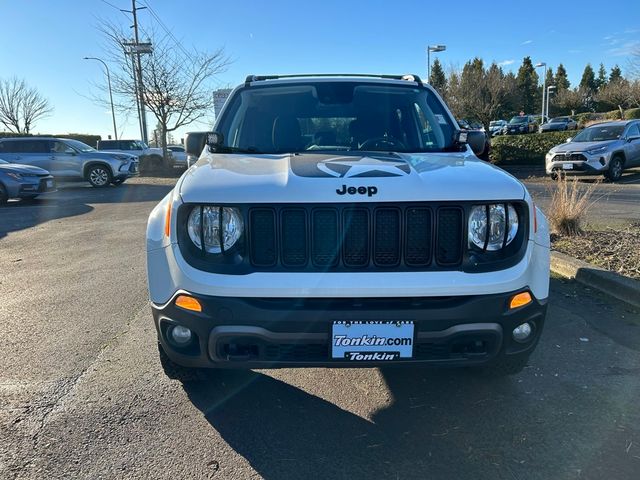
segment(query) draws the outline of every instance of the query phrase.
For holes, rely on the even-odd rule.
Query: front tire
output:
[[[623,161],[619,155],[612,158],[610,162],[608,171],[604,174],[609,181],[614,182],[618,181],[621,178],[623,170]]]
[[[111,173],[107,167],[102,165],[95,165],[90,167],[87,173],[87,179],[92,186],[98,188],[102,188],[108,186],[112,181],[112,177]]]

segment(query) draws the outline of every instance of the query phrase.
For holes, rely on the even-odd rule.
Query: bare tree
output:
[[[449,81],[449,94],[454,101],[452,107],[457,117],[475,119],[481,121],[488,128],[490,121],[506,115],[513,110],[517,91],[515,75],[506,75],[497,64],[493,63],[486,70],[481,59],[476,58],[466,63],[460,75],[452,74]]]
[[[629,107],[632,101],[632,93],[631,86],[627,80],[623,79],[620,79],[609,83],[598,92],[596,99],[599,103],[619,109],[621,119],[624,119],[624,110]]]
[[[8,79],[0,79],[0,121],[6,128],[15,133],[23,134],[29,134],[35,123],[39,120],[48,116],[52,113],[53,109],[48,100],[34,87],[30,87],[24,80],[15,77]]]
[[[160,143],[163,149],[165,163],[167,159],[167,133],[211,115],[213,108],[213,87],[212,82],[218,74],[224,71],[230,62],[222,48],[211,52],[189,52],[177,43],[173,37],[157,35],[152,31],[150,40],[153,46],[153,53],[143,55],[141,59],[143,92],[140,96],[145,106],[155,117],[160,127]],[[112,83],[116,106],[119,111],[129,111],[136,106],[136,99],[138,95],[131,56],[125,54],[127,39],[121,27],[109,22],[102,22],[99,28],[107,40],[107,57],[112,66]],[[104,99],[96,98],[99,102],[104,103]]]
[[[575,89],[573,90],[568,89],[560,90],[555,100],[555,105],[564,112],[573,115],[579,109],[584,105],[584,99],[582,94]]]

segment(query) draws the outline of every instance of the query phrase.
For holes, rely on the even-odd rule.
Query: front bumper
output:
[[[561,171],[566,174],[591,175],[598,175],[603,173],[608,170],[611,156],[610,152],[594,155],[589,154],[586,152],[578,152],[570,156],[564,156],[558,153],[552,154],[547,154],[545,158],[545,171],[549,175],[556,171]],[[582,156],[582,159],[577,159],[573,156]]]
[[[10,198],[28,198],[54,192],[56,191],[56,184],[53,176],[49,175],[49,176],[33,178],[31,177],[27,177],[21,182],[15,184],[14,188],[8,188]]]
[[[509,300],[520,291],[489,295],[405,298],[241,298],[194,295],[202,306],[202,312],[191,312],[175,306],[172,300],[164,305],[151,305],[160,344],[171,360],[187,367],[232,368],[328,367],[364,367],[381,366],[381,362],[357,362],[331,358],[331,330],[334,321],[414,321],[413,358],[382,363],[457,366],[488,364],[502,356],[529,356],[535,347],[543,329],[546,312],[546,300],[533,299],[527,306],[509,310]],[[183,325],[193,332],[192,342],[180,348],[170,338],[168,333],[172,325]],[[533,333],[525,344],[512,339],[513,328],[527,321],[533,326]]]
[[[118,172],[114,175],[114,179],[119,179],[128,178],[139,175],[139,165],[138,161],[131,161],[124,164],[119,167]]]

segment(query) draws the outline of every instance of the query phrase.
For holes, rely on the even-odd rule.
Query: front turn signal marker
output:
[[[171,211],[172,205],[170,201],[167,206],[165,217],[164,233],[167,238],[170,237],[171,221]]]
[[[530,292],[523,292],[513,296],[510,302],[509,308],[512,309],[518,308],[526,305],[532,302],[532,298]]]
[[[179,295],[175,301],[175,305],[186,310],[198,312],[202,312],[202,307],[199,301],[195,298],[185,295]]]

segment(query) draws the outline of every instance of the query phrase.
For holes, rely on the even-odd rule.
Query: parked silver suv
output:
[[[163,156],[162,149],[149,147],[147,144],[140,140],[100,140],[96,143],[98,151],[118,152],[131,154],[137,156],[139,160],[142,171],[160,168],[163,164]],[[174,158],[172,152],[167,150],[168,164],[174,166]]]
[[[573,138],[569,138],[567,142],[552,148],[545,157],[546,173],[556,179],[559,173],[574,173],[582,175],[597,175],[602,174],[611,181],[617,181],[621,176],[624,169],[640,166],[640,121],[636,120],[629,121],[615,121],[597,124],[584,129]]]
[[[120,185],[128,178],[138,174],[138,162],[136,157],[131,154],[99,152],[87,145],[77,140],[46,137],[20,137],[0,139],[0,157],[11,163],[30,165],[36,166],[48,171],[57,179],[74,180],[85,180],[95,187],[104,187],[110,184]]]

